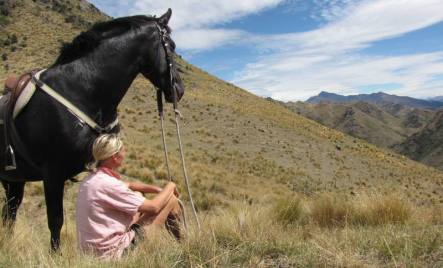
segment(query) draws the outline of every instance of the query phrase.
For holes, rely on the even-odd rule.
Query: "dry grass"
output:
[[[393,224],[386,222],[375,225],[355,225],[337,224],[324,227],[324,223],[318,221],[318,215],[308,211],[314,208],[320,199],[287,199],[286,206],[282,200],[268,205],[250,205],[244,202],[236,202],[224,209],[216,209],[209,213],[199,213],[203,228],[200,232],[196,230],[190,218],[191,226],[188,234],[181,243],[177,243],[165,232],[150,232],[147,239],[137,249],[118,261],[104,262],[79,252],[76,247],[75,226],[72,213],[67,219],[67,224],[62,231],[63,242],[61,255],[49,253],[48,243],[49,236],[43,219],[33,222],[28,219],[36,214],[44,213],[44,208],[20,213],[14,233],[10,234],[0,226],[0,267],[274,267],[278,266],[285,267],[327,267],[418,266],[438,267],[443,265],[443,230],[442,225],[420,218],[421,207],[413,210],[408,221]],[[289,206],[297,208],[304,207],[298,216],[278,213],[285,210]],[[355,206],[370,199],[356,199],[352,201]],[[285,215],[284,225],[278,219],[279,215]],[[322,202],[330,197],[322,197]]]
[[[388,196],[376,195],[364,195],[353,198],[330,193],[328,194],[323,194],[312,202],[311,207],[311,214],[314,221],[319,225],[323,227],[342,227],[348,225],[352,225],[373,226],[391,224],[403,224],[410,220],[413,210],[412,204],[408,200],[392,194]]]
[[[335,227],[337,226],[342,227],[349,222],[349,218],[352,214],[353,209],[352,205],[344,200],[343,197],[335,195],[325,195],[327,194],[321,196],[313,202],[311,210],[313,220],[320,226],[325,227]]]
[[[399,195],[392,194],[387,196],[379,196],[375,195],[367,197],[356,206],[356,210],[353,216],[352,221],[357,224],[364,225],[371,225],[394,224],[401,224],[406,222],[411,219],[412,211],[412,206],[409,201],[405,199],[399,198]]]
[[[278,200],[273,208],[274,216],[276,220],[286,226],[288,226],[303,222],[306,217],[306,210],[303,205],[302,199],[299,197],[293,197],[291,198]]]

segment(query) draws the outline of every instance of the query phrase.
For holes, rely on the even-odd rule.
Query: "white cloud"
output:
[[[123,16],[139,14],[153,15],[160,16],[166,12],[168,8],[172,9],[172,16],[169,24],[173,30],[173,37],[180,45],[180,49],[193,51],[210,49],[231,43],[247,33],[234,29],[224,29],[219,27],[220,25],[245,16],[257,13],[276,6],[285,0],[230,0],[216,1],[184,0],[180,1],[174,0],[165,0],[161,1],[155,0],[117,1],[92,0],[92,2],[110,12],[112,16]]]
[[[239,30],[213,29],[203,29],[195,29],[183,30],[179,31],[174,34],[174,39],[177,44],[180,44],[180,49],[190,51],[200,51],[209,49],[213,49],[217,47],[223,46],[239,40],[241,38],[248,34]]]
[[[211,1],[191,0],[184,0],[180,1],[172,0],[165,0],[161,1],[155,0],[137,0],[133,2],[133,7],[130,13],[138,14],[142,13],[149,14],[155,14],[159,15],[164,13],[168,8],[172,8],[173,12],[173,16],[171,20],[171,26],[177,30],[185,28],[206,28],[210,26],[231,21],[247,15],[259,12],[264,9],[273,7],[283,1],[281,0],[244,0],[240,1],[236,0]]]
[[[393,57],[372,57],[361,55],[361,49],[370,46],[377,41],[402,35],[406,33],[432,25],[443,20],[443,2],[438,0],[412,0],[408,1],[392,0],[382,0],[378,1],[367,1],[359,3],[351,2],[341,14],[347,14],[346,16],[330,22],[323,27],[309,32],[257,37],[257,47],[268,52],[255,62],[247,65],[245,69],[237,73],[233,82],[254,92],[272,92],[271,97],[286,100],[303,99],[316,94],[323,89],[339,93],[349,93],[361,86],[375,84],[389,84],[393,83],[401,85],[401,89],[394,92],[402,91],[410,95],[418,97],[423,96],[434,76],[443,73],[443,52],[439,53],[422,54]],[[440,84],[434,83],[433,89]]]
[[[113,17],[134,14],[154,14],[160,17],[170,6],[174,12],[170,23],[174,31],[173,37],[182,51],[196,53],[235,43],[256,50],[258,57],[242,70],[237,71],[232,82],[255,93],[285,100],[305,99],[323,90],[344,94],[355,94],[360,86],[380,84],[397,84],[401,87],[389,92],[419,97],[430,96],[433,91],[442,90],[442,80],[435,81],[434,76],[443,74],[443,52],[392,57],[372,56],[364,55],[362,49],[372,46],[378,41],[397,37],[430,26],[443,20],[443,1],[439,0],[313,0],[314,7],[311,16],[324,23],[320,28],[308,32],[270,35],[255,35],[236,29],[229,29],[222,27],[225,23],[281,5],[286,5],[290,10],[306,9],[306,2],[299,0],[228,0],[222,1],[172,0],[156,1],[152,0],[116,1],[93,0],[98,5],[107,6]]]
[[[349,7],[357,4],[363,0],[313,0],[314,10],[311,15],[312,18],[317,20],[324,21],[333,21],[345,16],[349,15],[349,12],[353,9]]]
[[[367,57],[355,54],[334,56],[324,55],[315,57],[304,57],[297,54],[292,55],[288,53],[275,55],[271,58],[264,59],[256,63],[248,65],[245,70],[239,73],[234,83],[257,93],[267,91],[270,97],[283,100],[302,100],[319,93],[323,90],[343,94],[357,94],[359,86],[382,84],[401,84],[401,89],[387,91],[394,94],[420,97],[429,96],[430,85],[435,90],[443,81],[433,81],[435,76],[443,73],[443,52],[435,53],[390,57]],[[443,88],[440,86],[440,93]]]

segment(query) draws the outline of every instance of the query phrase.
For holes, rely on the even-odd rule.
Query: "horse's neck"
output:
[[[127,63],[120,61],[114,57],[100,61],[80,60],[62,66],[56,67],[57,73],[62,74],[65,85],[69,85],[65,92],[70,97],[77,100],[77,105],[82,106],[90,112],[93,117],[100,115],[104,121],[108,121],[113,118],[117,107],[126,93],[129,87],[139,72],[134,64],[126,60]]]

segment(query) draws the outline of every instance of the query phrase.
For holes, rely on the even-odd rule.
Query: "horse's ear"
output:
[[[168,8],[167,12],[158,19],[158,23],[161,25],[167,26],[166,25],[168,24],[168,20],[169,21],[172,14],[172,12],[171,8]]]

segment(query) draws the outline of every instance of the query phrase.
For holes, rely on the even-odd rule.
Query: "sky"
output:
[[[173,30],[172,36],[177,46],[177,53],[189,62],[220,78],[262,97],[270,97],[284,101],[304,100],[323,91],[345,95],[368,94],[382,91],[391,94],[421,98],[428,98],[443,95],[443,0],[225,0],[221,1],[197,0],[88,0],[102,11],[113,17],[146,14],[161,16],[170,7],[173,13],[169,24]]]

